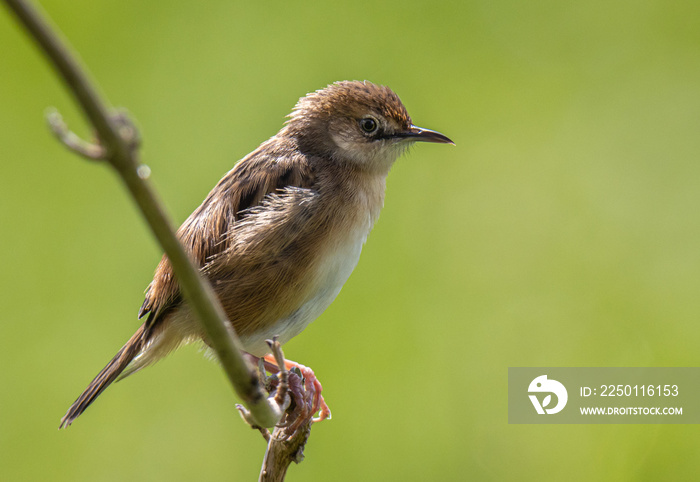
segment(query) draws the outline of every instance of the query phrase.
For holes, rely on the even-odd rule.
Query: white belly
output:
[[[241,340],[246,351],[258,357],[270,352],[266,340],[278,335],[280,343],[284,344],[292,338],[299,334],[314,320],[324,312],[337,296],[359,261],[362,247],[371,228],[371,222],[368,218],[368,222],[343,244],[327,255],[320,265],[317,273],[318,287],[313,296],[289,316],[280,320],[265,331],[246,337]]]

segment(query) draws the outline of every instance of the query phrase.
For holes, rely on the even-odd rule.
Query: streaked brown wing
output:
[[[287,187],[311,188],[316,177],[304,156],[285,156],[284,153],[293,152],[294,146],[286,146],[268,141],[241,161],[219,181],[203,202],[188,218],[178,230],[178,236],[186,249],[201,268],[213,257],[227,249],[231,241],[227,236],[233,224],[246,215],[245,210],[259,205],[268,194],[277,193]],[[179,285],[175,280],[169,259],[164,255],[155,272],[154,278],[147,290],[144,302],[139,313],[140,318],[150,313],[146,324],[147,328],[152,328],[162,316],[181,301]]]

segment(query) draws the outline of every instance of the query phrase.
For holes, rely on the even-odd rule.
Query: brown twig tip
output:
[[[266,340],[266,341],[272,352],[276,363],[279,368],[279,374],[278,372],[279,382],[276,392],[274,396],[274,401],[282,410],[286,410],[291,405],[291,400],[288,394],[289,388],[288,380],[289,374],[286,368],[285,358],[278,340],[278,336],[274,336],[272,340]]]
[[[276,334],[271,341],[270,339],[265,340],[271,350],[277,364],[280,369],[280,373],[286,372],[286,367],[284,355],[282,350],[281,345],[278,340],[278,336]]]
[[[107,155],[106,150],[101,145],[89,142],[82,139],[68,128],[61,115],[55,108],[48,109],[45,116],[49,127],[52,132],[59,140],[63,144],[72,151],[90,160],[105,160]]]

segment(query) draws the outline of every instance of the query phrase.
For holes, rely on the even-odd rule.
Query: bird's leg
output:
[[[304,392],[301,380],[301,375],[295,373],[291,380],[287,370],[280,344],[276,336],[271,340],[266,340],[276,362],[275,369],[271,376],[266,376],[265,360],[244,352],[245,357],[251,365],[257,365],[259,383],[269,392],[275,389],[274,401],[283,412],[287,412],[277,424],[278,429],[289,427],[289,434],[293,435],[298,428],[305,421],[310,424],[308,420],[309,414],[297,409],[296,407],[304,407]],[[265,439],[269,444],[271,435],[267,428],[259,426],[249,411],[241,404],[235,405],[241,416],[252,428],[260,431]],[[288,413],[293,397],[296,404],[295,409]],[[296,421],[292,425],[291,421]]]
[[[279,383],[278,374],[287,373],[289,391],[293,403],[285,414],[281,422],[277,424],[277,428],[275,433],[284,438],[293,438],[301,427],[309,427],[313,423],[314,405],[316,398],[315,386],[306,384],[303,376],[300,370],[296,367],[292,367],[290,371],[287,371],[287,364],[283,359],[280,363],[271,360],[274,356],[268,356],[264,361],[265,368],[272,374],[269,378],[273,380],[273,384]]]
[[[278,424],[275,433],[285,433],[287,438],[294,436],[301,427],[308,427],[311,423],[321,421],[330,417],[330,411],[321,393],[322,386],[311,369],[305,366],[292,361],[285,360],[280,344],[276,338],[272,340],[266,340],[272,353],[262,358],[245,353],[252,365],[257,365],[259,373],[260,381],[271,394],[274,390],[274,401],[286,413]],[[269,432],[257,426],[243,407],[237,407],[243,417],[252,427],[260,430],[269,442],[270,436]],[[314,415],[320,410],[319,416],[314,419]]]
[[[305,400],[310,397],[309,402],[311,406],[311,416],[320,411],[319,416],[311,420],[314,422],[319,422],[331,418],[331,412],[322,395],[322,386],[320,382],[316,377],[312,369],[293,361],[283,359],[279,360],[274,355],[268,355],[263,358],[265,369],[273,374],[284,371],[298,372],[303,381],[303,393],[299,394],[295,394],[295,400]],[[284,369],[280,370],[281,365],[284,365]],[[290,383],[290,388],[294,391]]]

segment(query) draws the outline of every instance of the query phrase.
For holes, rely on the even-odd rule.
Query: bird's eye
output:
[[[360,120],[359,124],[362,130],[366,133],[370,134],[375,132],[378,128],[378,124],[376,120],[370,117],[367,117]]]

